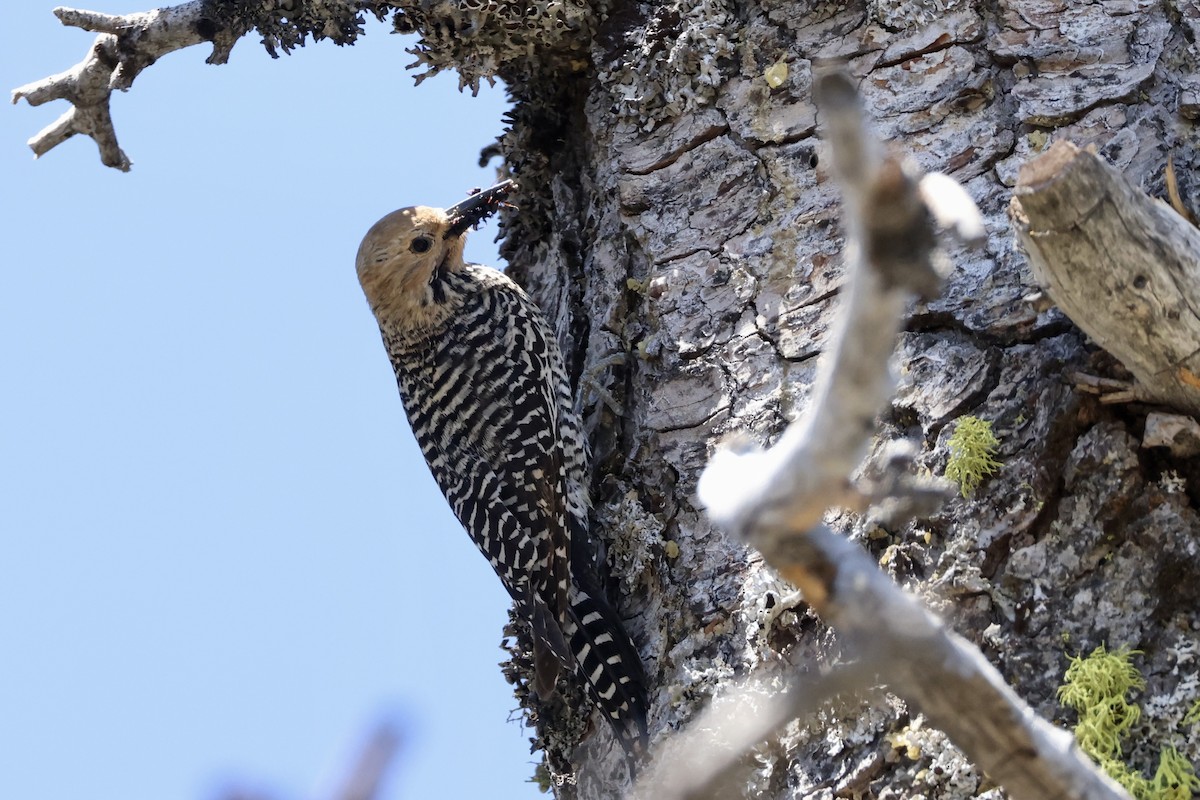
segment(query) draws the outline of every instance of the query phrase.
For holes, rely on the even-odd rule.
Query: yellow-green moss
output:
[[[974,493],[984,478],[992,474],[1001,466],[1001,462],[994,458],[999,443],[994,434],[991,423],[974,416],[967,415],[957,419],[955,430],[948,443],[950,454],[944,476],[957,484],[963,497],[967,497]]]
[[[1173,747],[1167,747],[1162,751],[1157,769],[1153,778],[1148,779],[1118,759],[1107,759],[1097,762],[1109,775],[1126,789],[1135,800],[1191,800],[1196,789],[1200,787],[1200,783],[1190,762]]]
[[[1200,788],[1200,782],[1191,763],[1173,747],[1165,747],[1160,756],[1160,761],[1154,777],[1150,783],[1150,790],[1145,796],[1145,800],[1190,800],[1196,790]],[[1137,800],[1144,800],[1140,796]]]
[[[1183,720],[1183,723],[1193,725],[1200,724],[1200,698],[1198,698],[1192,705]]]
[[[1144,679],[1131,662],[1132,656],[1141,652],[1125,648],[1109,653],[1104,646],[1099,646],[1089,656],[1073,658],[1064,675],[1064,684],[1057,689],[1060,703],[1077,711],[1079,720],[1075,731],[1080,747],[1089,755],[1098,761],[1120,757],[1122,740],[1128,731],[1140,718],[1140,710],[1128,702],[1128,693],[1145,687]]]
[[[1135,800],[1144,800],[1151,782],[1137,771],[1132,769],[1119,759],[1109,759],[1097,760],[1099,765],[1109,776],[1126,789]]]
[[[1137,800],[1189,800],[1200,784],[1192,764],[1173,747],[1168,746],[1162,749],[1154,778],[1148,779],[1122,761],[1123,743],[1130,729],[1140,717],[1140,709],[1129,702],[1129,693],[1145,688],[1145,679],[1132,663],[1132,658],[1141,652],[1124,647],[1110,653],[1102,645],[1086,657],[1073,657],[1058,691],[1059,702],[1079,713],[1075,734],[1081,749],[1094,759],[1107,774],[1123,786]],[[1200,707],[1200,702],[1188,714]]]
[[[1140,650],[1123,647],[1111,653],[1102,644],[1085,657],[1081,656],[1074,657],[1064,674],[1064,685],[1059,688],[1058,695],[1063,704],[1081,711],[1098,701],[1117,699],[1123,701],[1128,693],[1145,688],[1145,682],[1140,672],[1132,663],[1133,656],[1143,654]]]

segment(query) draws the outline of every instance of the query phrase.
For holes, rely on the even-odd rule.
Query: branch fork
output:
[[[127,91],[141,72],[165,54],[210,40],[214,47],[207,63],[225,63],[234,44],[246,31],[220,30],[205,16],[203,0],[195,0],[177,6],[121,16],[61,7],[53,11],[64,25],[80,28],[99,34],[84,59],[69,70],[19,87],[12,92],[13,104],[24,98],[32,107],[61,98],[69,101],[73,106],[27,142],[37,158],[77,134],[83,134],[93,139],[98,146],[102,163],[123,171],[129,171],[131,162],[119,146],[111,115],[110,98],[114,90]]]

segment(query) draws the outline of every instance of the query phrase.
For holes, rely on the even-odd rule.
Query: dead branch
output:
[[[1060,141],[1022,168],[1009,211],[1036,278],[1066,314],[1099,345],[1120,360],[1139,382],[1135,396],[1171,405],[1192,413],[1200,412],[1200,285],[1193,275],[1200,260],[1200,231],[1166,204],[1148,196],[1096,154],[1065,141]]]
[[[99,34],[84,59],[69,70],[19,87],[12,92],[13,104],[23,98],[33,107],[59,98],[69,101],[73,107],[27,142],[37,158],[78,133],[92,138],[98,146],[102,163],[126,172],[132,163],[119,146],[111,115],[110,98],[113,90],[128,90],[139,73],[165,54],[206,41],[213,42],[213,52],[206,61],[211,64],[225,63],[235,43],[247,30],[221,30],[205,16],[203,0],[195,0],[177,6],[121,16],[61,7],[53,11],[63,24]]]
[[[850,241],[847,258],[850,275],[834,346],[822,367],[812,407],[770,450],[717,452],[701,479],[700,496],[713,518],[754,545],[772,566],[798,586],[814,609],[835,628],[857,660],[846,681],[794,678],[784,692],[805,699],[787,710],[802,711],[832,693],[869,685],[876,676],[919,709],[1014,798],[1125,798],[1129,797],[1079,752],[1070,734],[1037,717],[974,646],[947,629],[939,619],[893,583],[861,548],[820,524],[830,502],[862,507],[865,502],[848,480],[865,453],[878,411],[886,405],[894,388],[888,365],[908,295],[931,293],[936,286],[934,217],[962,234],[980,230],[973,204],[945,200],[945,180],[925,183],[868,135],[853,83],[841,73],[826,71],[815,79],[814,90],[844,196]],[[638,788],[657,797],[713,797],[735,753],[719,758],[707,750],[689,760],[670,758],[675,748],[665,747]],[[741,730],[739,746],[786,720],[749,700],[736,702],[726,721]],[[712,759],[707,781],[697,781],[696,762]],[[933,192],[941,198],[932,210],[923,195]]]

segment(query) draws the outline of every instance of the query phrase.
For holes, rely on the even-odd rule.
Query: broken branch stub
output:
[[[1150,197],[1092,151],[1061,140],[1022,168],[1009,210],[1034,276],[1065,314],[1104,349],[1120,360],[1139,382],[1137,395],[1193,413],[1200,412],[1200,283],[1195,274],[1200,261],[1200,232],[1166,204]]]

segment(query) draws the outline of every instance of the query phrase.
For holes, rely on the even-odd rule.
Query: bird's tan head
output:
[[[502,206],[505,198],[516,186],[509,180],[483,191],[479,191],[446,210],[421,206],[404,208],[386,215],[372,226],[360,245],[356,260],[358,278],[370,305],[379,322],[403,330],[427,328],[444,318],[450,310],[443,307],[447,299],[442,283],[448,275],[464,268],[463,253],[466,233]]]
[[[369,303],[380,322],[387,320],[397,324],[419,325],[428,315],[429,307],[435,300],[434,283],[447,272],[457,271],[463,267],[464,231],[453,235],[451,217],[442,209],[418,206],[400,209],[385,216],[372,226],[359,247],[356,262],[357,275]]]

